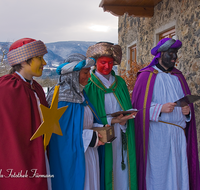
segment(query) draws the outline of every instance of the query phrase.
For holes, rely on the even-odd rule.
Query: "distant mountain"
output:
[[[12,43],[10,42],[0,42],[0,59],[2,57],[3,53],[3,51],[8,52],[9,48]],[[5,57],[5,61],[7,58],[8,57]]]
[[[89,46],[94,45],[96,42],[75,41],[64,41],[62,42],[47,43],[44,45],[46,45],[48,52],[44,57],[44,58],[47,63],[47,64],[44,68],[42,78],[48,78],[46,77],[53,78],[57,78],[58,76],[55,71],[58,66],[64,62],[64,61],[68,56],[69,55],[73,53],[79,53],[85,55],[86,55],[86,52]],[[0,49],[2,48],[8,50],[11,44],[10,42],[0,42]],[[1,57],[2,53],[0,50],[0,55]],[[8,57],[5,57],[5,62],[7,58]],[[0,69],[4,69],[2,68],[0,67]]]
[[[47,46],[48,53],[44,56],[44,58],[47,63],[47,64],[44,68],[42,78],[44,78],[48,77],[53,78],[58,76],[56,73],[55,69],[61,64],[65,62],[64,61],[70,54],[75,53],[79,53],[85,55],[86,55],[86,52],[89,46],[94,45],[96,42],[75,41],[63,41],[65,42],[60,42],[48,43],[44,44]]]

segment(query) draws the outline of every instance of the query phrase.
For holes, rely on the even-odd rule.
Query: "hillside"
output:
[[[49,78],[54,79],[52,78],[57,78],[58,76],[55,71],[58,65],[62,64],[67,57],[69,55],[73,53],[79,53],[85,55],[88,47],[96,43],[96,42],[75,41],[64,41],[62,42],[47,43],[44,45],[46,45],[48,52],[49,53],[45,55],[44,58],[47,63],[47,64],[44,68],[42,78],[44,79],[48,77]],[[0,42],[0,49],[5,49],[7,52],[11,43],[9,42]],[[5,67],[5,66],[0,64],[0,71],[3,71]],[[0,50],[0,57],[2,57],[2,53]],[[5,57],[4,62],[6,62],[7,57]]]

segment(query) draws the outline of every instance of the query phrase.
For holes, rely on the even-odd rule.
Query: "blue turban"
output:
[[[56,70],[57,74],[60,74],[58,75],[69,73],[75,71],[79,71],[83,68],[88,68],[95,65],[95,59],[90,57],[88,58],[87,58],[83,55],[81,54],[75,53],[68,56],[68,57],[63,64],[59,65]]]

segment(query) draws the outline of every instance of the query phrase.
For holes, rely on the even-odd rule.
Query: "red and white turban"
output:
[[[38,56],[42,56],[48,53],[45,44],[41,41],[40,40],[36,41],[35,39],[28,38],[25,38],[18,40],[11,45],[9,49],[9,51],[7,55],[8,61],[11,67],[12,66],[13,66],[34,57]]]

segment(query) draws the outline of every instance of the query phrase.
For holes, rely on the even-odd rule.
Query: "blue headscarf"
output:
[[[93,58],[87,58],[83,55],[82,54],[74,53],[67,57],[67,58],[64,62],[66,63],[64,63],[57,67],[57,68],[56,72],[60,75],[57,84],[60,85],[59,92],[59,101],[65,101],[75,103],[83,103],[82,96],[80,95],[81,91],[79,81],[79,74],[81,69],[84,68],[88,68],[95,65],[95,59]],[[48,103],[50,104],[52,100],[54,90],[54,86],[49,92],[47,98]]]
[[[83,55],[81,54],[75,53],[68,56],[68,57],[63,64],[59,65],[56,70],[57,74],[61,75],[64,74],[69,73],[75,71],[79,71],[83,68],[88,68],[95,65],[95,59],[91,57],[87,58]]]

